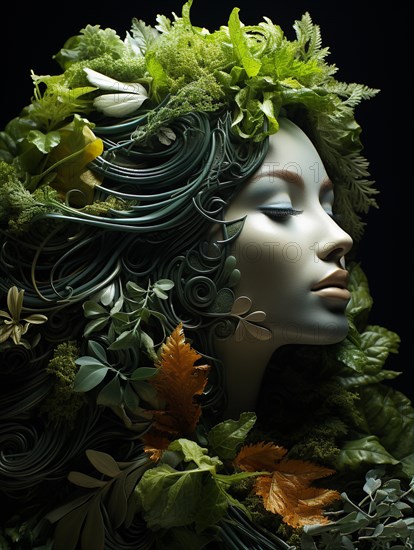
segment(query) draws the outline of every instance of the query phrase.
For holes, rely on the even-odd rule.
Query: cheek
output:
[[[287,294],[292,296],[306,287],[306,270],[303,265],[307,262],[302,245],[292,238],[291,231],[285,226],[278,227],[274,223],[267,223],[266,219],[262,224],[254,223],[246,223],[241,234],[233,244],[232,251],[237,260],[237,266],[241,273],[241,280],[236,290],[238,295],[245,294],[257,303],[258,299],[262,308],[279,297],[281,301]]]
[[[241,263],[249,270],[256,269],[256,276],[260,274],[257,272],[258,266],[267,272],[274,273],[288,271],[295,269],[295,265],[305,260],[304,247],[304,240],[305,235],[300,235],[297,230],[295,232],[292,223],[280,224],[276,223],[260,214],[258,218],[252,217],[247,219],[244,227],[240,235],[234,244],[234,250]]]

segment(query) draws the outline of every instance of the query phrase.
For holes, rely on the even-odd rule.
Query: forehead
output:
[[[269,138],[269,150],[261,167],[255,175],[254,180],[267,175],[271,177],[274,172],[285,172],[287,181],[296,175],[304,179],[305,184],[315,183],[319,185],[329,178],[318,152],[306,134],[296,125],[287,119],[280,119],[280,130]]]

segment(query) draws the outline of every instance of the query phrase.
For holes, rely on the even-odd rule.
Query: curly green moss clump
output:
[[[143,56],[137,56],[133,57],[126,55],[120,58],[115,58],[107,52],[104,55],[91,59],[79,61],[73,64],[65,71],[64,76],[66,85],[70,88],[85,87],[90,85],[86,74],[83,68],[89,68],[98,72],[103,73],[109,77],[125,82],[134,82],[146,77],[146,71],[145,60]]]
[[[73,429],[75,421],[80,410],[86,402],[83,394],[73,392],[73,385],[76,374],[79,368],[74,361],[79,357],[79,350],[76,344],[71,342],[65,342],[58,345],[54,351],[54,355],[50,360],[46,369],[47,373],[51,375],[54,380],[53,389],[42,405],[42,410],[47,416],[50,423],[57,425],[63,421],[69,429]]]
[[[58,193],[54,189],[47,185],[37,189],[32,193],[26,189],[24,185],[18,178],[16,169],[11,165],[4,161],[0,161],[0,223],[8,223],[8,228],[15,233],[19,233],[27,229],[27,228],[35,217],[41,216],[54,209],[55,205],[58,200]]]

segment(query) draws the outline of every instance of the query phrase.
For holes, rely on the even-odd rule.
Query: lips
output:
[[[349,272],[343,269],[338,269],[321,280],[312,287],[311,291],[322,297],[339,299],[349,301],[351,294],[347,288],[349,281]]]

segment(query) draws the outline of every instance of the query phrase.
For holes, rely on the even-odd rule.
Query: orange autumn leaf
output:
[[[287,478],[291,477],[297,479],[299,479],[303,486],[309,486],[312,481],[335,474],[335,470],[316,464],[311,462],[293,459],[283,460],[277,465],[277,470],[284,473]]]
[[[261,471],[263,470],[272,471],[276,468],[276,463],[280,461],[288,451],[284,448],[272,443],[259,442],[261,443],[246,445],[242,447],[233,462],[233,465],[243,471]]]
[[[160,398],[166,403],[165,411],[154,411],[155,428],[159,431],[180,436],[188,436],[193,433],[201,415],[201,405],[196,401],[195,397],[202,394],[206,384],[209,369],[209,365],[195,365],[196,361],[202,357],[185,340],[182,324],[180,323],[166,340],[161,349],[160,361],[158,365],[159,371],[152,381]]]
[[[170,442],[164,435],[159,433],[154,430],[146,433],[142,438],[145,445],[144,447],[144,451],[149,457],[153,462],[158,462],[161,458],[164,452],[167,448]]]
[[[260,476],[255,480],[254,492],[263,498],[263,504],[266,510],[281,516],[284,522],[295,528],[311,524],[329,522],[323,514],[323,508],[336,500],[340,499],[340,495],[337,491],[320,488],[310,487],[312,481],[332,474],[334,471],[312,463],[299,460],[282,460],[276,467],[272,474],[267,476]]]
[[[318,524],[326,524],[330,522],[322,513],[322,508],[330,504],[336,500],[340,500],[340,494],[334,490],[329,490],[321,488],[310,487],[301,491],[297,506],[293,514],[284,517],[285,522],[295,528],[301,527],[305,525]]]
[[[144,452],[149,455],[150,460],[154,462],[158,462],[161,458],[163,454],[163,450],[152,447],[145,446],[144,448]]]

